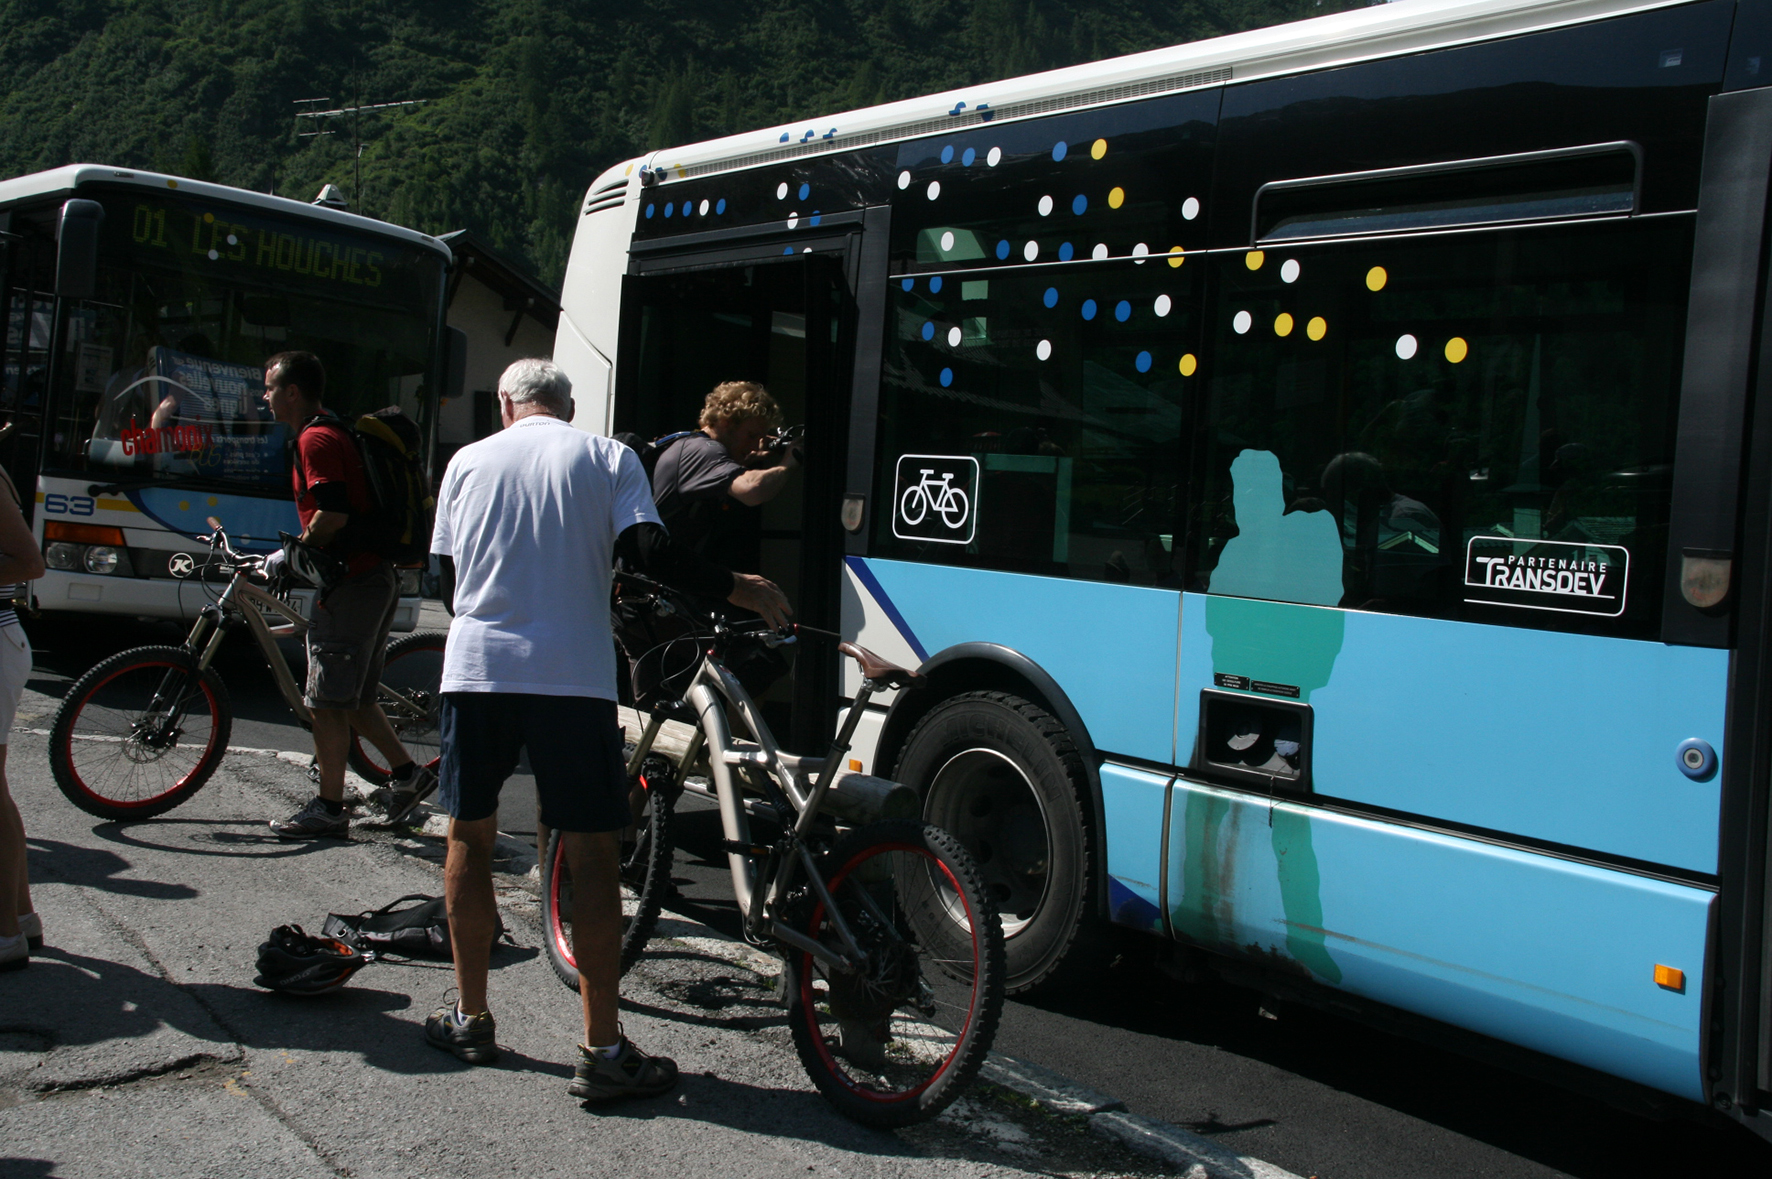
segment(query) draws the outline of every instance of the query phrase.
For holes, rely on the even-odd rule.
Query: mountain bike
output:
[[[919,806],[910,788],[861,774],[838,774],[867,701],[878,691],[917,684],[919,676],[839,637],[801,626],[788,636],[759,621],[735,621],[707,612],[663,586],[623,573],[620,586],[645,609],[675,615],[691,624],[687,632],[666,642],[680,651],[679,668],[654,708],[628,760],[643,770],[663,723],[676,719],[696,726],[676,773],[687,773],[704,754],[719,806],[733,892],[747,940],[783,957],[782,994],[796,1051],[820,1093],[844,1115],[868,1125],[895,1128],[933,1118],[949,1105],[975,1076],[993,1041],[1004,997],[1005,961],[1001,924],[974,860],[951,834],[914,816]],[[861,668],[863,686],[825,757],[798,757],[780,749],[751,695],[726,665],[752,648],[796,641],[799,635],[830,637]],[[766,833],[753,836],[752,817]]]
[[[210,517],[211,536],[196,538],[210,546],[209,565],[231,578],[215,602],[201,609],[183,646],[145,646],[113,654],[82,675],[65,694],[51,724],[49,757],[53,778],[66,797],[85,812],[109,820],[136,820],[161,815],[187,800],[208,781],[228,748],[233,712],[227,688],[212,664],[228,632],[244,625],[256,641],[287,704],[306,728],[312,717],[276,640],[305,636],[309,623],[292,603],[257,583],[265,557],[234,550],[217,518]],[[376,696],[391,724],[416,759],[434,763],[443,635],[413,633],[391,645]],[[354,739],[350,764],[368,779],[386,781],[387,770],[371,760]]]

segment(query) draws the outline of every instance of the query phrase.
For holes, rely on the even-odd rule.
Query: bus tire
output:
[[[925,820],[952,832],[978,863],[989,895],[997,905],[1004,927],[1008,993],[1024,992],[1084,964],[1088,955],[1075,953],[1079,943],[1098,935],[1087,775],[1083,759],[1065,726],[1036,703],[1002,691],[979,691],[956,696],[937,705],[912,727],[893,776],[920,791]]]

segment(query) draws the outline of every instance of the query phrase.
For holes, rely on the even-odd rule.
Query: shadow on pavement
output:
[[[108,892],[151,899],[168,900],[190,899],[199,895],[198,890],[182,884],[124,878],[118,875],[130,869],[130,862],[117,854],[100,849],[92,849],[34,836],[27,836],[27,868],[31,880],[52,880],[92,887]]]
[[[348,841],[332,840],[284,841],[271,833],[265,823],[254,820],[224,821],[209,819],[174,819],[160,818],[139,823],[105,822],[93,826],[93,834],[106,841],[140,849],[186,855],[218,856],[236,858],[283,859],[312,854]],[[202,829],[186,834],[183,842],[164,842],[140,837],[135,831],[179,826],[196,827]],[[200,846],[206,843],[218,846],[211,848]]]

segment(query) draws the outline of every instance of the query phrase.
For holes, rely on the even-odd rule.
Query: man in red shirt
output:
[[[291,472],[303,543],[320,548],[343,564],[344,576],[318,597],[306,638],[308,669],[304,701],[312,713],[312,729],[320,779],[318,795],[291,818],[270,823],[271,829],[285,839],[309,839],[348,834],[343,788],[348,746],[353,728],[380,750],[394,771],[385,801],[391,819],[401,819],[436,786],[434,770],[417,766],[392,729],[375,698],[398,596],[398,578],[392,564],[360,538],[374,505],[360,457],[343,421],[322,405],[326,376],[320,360],[310,352],[282,352],[266,362],[264,399],[275,419],[287,426],[296,439]]]

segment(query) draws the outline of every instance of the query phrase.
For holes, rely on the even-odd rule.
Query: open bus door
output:
[[[751,380],[764,384],[782,408],[785,424],[805,424],[805,467],[773,501],[752,510],[732,502],[713,557],[738,570],[761,573],[783,587],[800,622],[828,630],[838,630],[844,533],[840,518],[854,412],[871,413],[878,366],[877,348],[872,350],[872,372],[857,371],[856,326],[871,321],[858,315],[858,292],[884,287],[884,250],[864,251],[864,233],[847,227],[815,237],[797,236],[791,249],[774,240],[686,251],[636,245],[623,290],[613,429],[652,438],[695,427],[706,393],[724,381]],[[837,698],[837,655],[828,643],[806,643],[796,654],[793,671],[760,700],[771,728],[795,750],[819,749],[833,730]],[[866,240],[884,247],[885,235],[869,225]]]
[[[44,209],[0,211],[0,431],[0,462],[19,490],[27,523],[34,519],[38,470],[41,464],[45,415],[53,380],[57,377],[59,333],[55,288],[58,265],[58,221],[63,207],[51,206]],[[89,272],[94,264],[89,256],[83,263]],[[91,202],[75,201],[67,204],[84,206]]]

